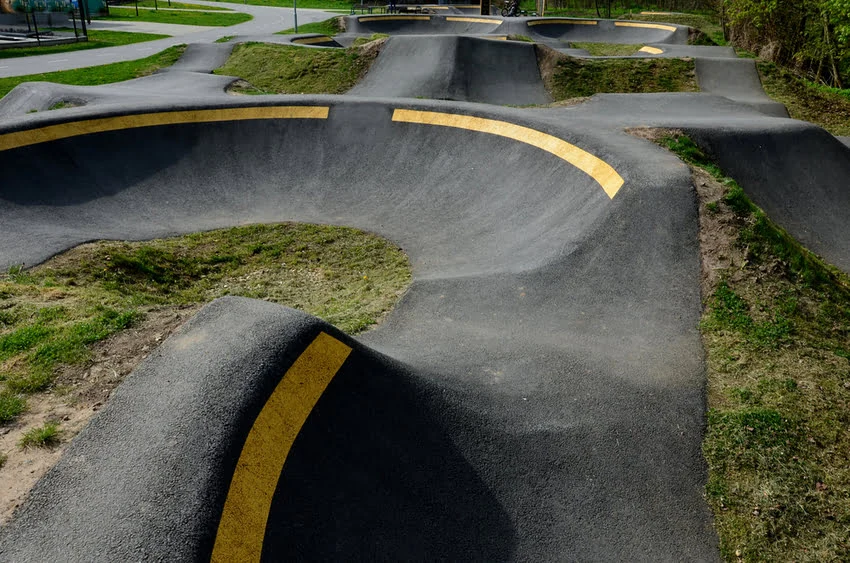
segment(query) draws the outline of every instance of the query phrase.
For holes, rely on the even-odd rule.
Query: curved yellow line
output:
[[[222,563],[260,561],[268,517],[275,490],[285,462],[292,445],[306,420],[330,382],[339,370],[351,352],[351,348],[325,333],[320,333],[288,370],[264,406],[254,422],[243,447],[231,482],[220,521],[211,558],[211,562]]]
[[[392,121],[460,128],[492,134],[516,140],[544,150],[568,162],[593,178],[602,188],[612,200],[624,183],[623,178],[606,162],[576,146],[551,135],[532,129],[507,122],[456,114],[400,109],[396,109],[393,114]]]
[[[494,19],[480,18],[469,17],[455,16],[446,16],[445,19],[447,21],[459,22],[480,23],[495,25],[501,24],[501,20]]]
[[[649,23],[627,22],[615,22],[615,26],[620,27],[631,27],[640,28],[659,29],[674,32],[678,29],[675,26],[659,24]]]
[[[0,135],[0,151],[12,149],[87,134],[163,125],[190,123],[268,119],[327,119],[329,112],[329,106],[270,106],[264,107],[230,108],[137,114],[70,122]]]
[[[638,51],[640,52],[644,52],[650,54],[658,55],[659,54],[663,54],[664,51],[661,49],[649,46],[644,46]]]
[[[599,23],[594,20],[586,20],[564,19],[549,19],[545,20],[536,20],[527,22],[527,26],[532,26],[552,24],[566,25],[596,25]]]

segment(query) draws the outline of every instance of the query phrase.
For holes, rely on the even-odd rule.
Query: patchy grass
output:
[[[384,39],[389,37],[389,35],[384,33],[374,33],[368,37],[359,37],[355,39],[352,45],[355,47],[359,47],[367,44],[377,40]]]
[[[123,21],[140,21],[157,23],[202,26],[217,26],[222,27],[235,25],[251,20],[252,16],[244,13],[226,12],[173,11],[163,10],[159,11],[147,10],[140,10],[138,17],[135,13],[135,9],[129,6],[125,7],[111,6],[109,16],[98,16],[96,20]]]
[[[561,100],[591,96],[598,93],[641,93],[664,92],[687,92],[698,91],[693,59],[607,59],[601,60],[579,59],[560,54],[549,48],[538,45],[537,49],[541,72],[545,85],[555,100]]]
[[[33,447],[45,448],[57,445],[60,441],[61,430],[60,432],[58,422],[48,421],[43,426],[33,428],[25,433],[18,444],[21,449]]]
[[[344,31],[341,17],[334,17],[323,21],[308,23],[298,26],[297,34],[307,34],[312,33],[333,36]],[[296,34],[295,28],[291,28],[277,33],[281,34]]]
[[[164,308],[199,305],[227,294],[268,300],[297,308],[320,317],[352,334],[374,325],[393,306],[410,281],[410,269],[404,253],[380,237],[347,228],[306,225],[284,224],[241,227],[141,243],[103,242],[80,246],[32,269],[14,268],[0,278],[0,423],[9,423],[25,409],[24,397],[50,388],[58,374],[70,366],[83,366],[90,360],[92,345],[139,323],[148,314]]]
[[[88,30],[88,40],[70,44],[38,47],[25,47],[0,50],[0,58],[10,58],[63,53],[73,51],[103,48],[156,40],[169,37],[168,35],[163,35],[143,33],[119,32],[104,30]],[[74,31],[70,29],[58,29],[55,31]]]
[[[701,325],[708,363],[708,418],[703,450],[710,470],[705,496],[713,509],[723,557],[728,561],[845,561],[850,559],[850,279],[799,245],[749,200],[733,179],[725,177],[708,156],[681,134],[671,134],[660,141],[693,166],[701,201],[701,238],[705,271],[706,245],[726,231],[730,242],[712,251],[725,259],[724,268],[710,268],[716,278],[704,287],[704,312]]]
[[[295,46],[255,43],[246,43],[236,47],[226,64],[214,72],[218,74],[237,76],[248,82],[250,86],[241,86],[233,89],[241,93],[262,94],[316,94],[320,93],[341,94],[353,87],[367,71],[377,55],[378,48],[318,49],[307,49]]]
[[[214,41],[216,43],[226,43],[231,41],[235,36],[230,35],[228,36],[223,36],[219,38]]]
[[[186,45],[179,45],[167,49],[159,53],[143,59],[136,60],[71,70],[12,77],[0,78],[0,97],[4,96],[16,86],[24,82],[42,81],[73,85],[97,85],[123,81],[149,75],[162,68],[172,65],[178,60],[185,50]]]
[[[227,8],[215,6],[210,6],[195,4],[177,2],[173,1],[169,3],[168,0],[141,0],[137,3],[140,8],[179,9],[206,11],[232,11]],[[135,8],[135,3],[128,3],[123,6]],[[121,6],[113,4],[110,9]]]
[[[784,104],[792,118],[810,122],[822,127],[834,135],[843,136],[850,136],[850,89],[844,90],[823,87],[802,79],[790,71],[769,62],[758,61],[757,65],[764,90],[774,100]]]
[[[574,48],[587,50],[591,56],[630,56],[636,54],[644,45],[605,43],[596,43],[574,42],[570,44]]]

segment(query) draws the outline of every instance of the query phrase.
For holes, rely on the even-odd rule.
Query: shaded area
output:
[[[362,96],[419,97],[501,104],[527,105],[548,103],[551,99],[546,92],[540,75],[534,44],[453,36],[397,36],[389,39],[369,72],[348,94]]]

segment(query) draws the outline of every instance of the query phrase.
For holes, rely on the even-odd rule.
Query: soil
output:
[[[46,393],[34,395],[29,398],[27,410],[12,425],[0,428],[0,452],[8,458],[0,470],[0,525],[7,523],[17,507],[21,505],[39,478],[46,473],[61,456],[66,446],[102,406],[120,382],[160,343],[198,311],[199,306],[159,308],[147,311],[144,320],[133,327],[94,345],[92,358],[87,364],[63,367],[56,379],[55,385]],[[22,449],[18,445],[24,432],[48,421],[60,422],[61,442],[55,447]]]

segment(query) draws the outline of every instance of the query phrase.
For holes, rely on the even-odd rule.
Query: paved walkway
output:
[[[87,67],[143,58],[172,46],[184,43],[210,43],[223,36],[236,35],[266,35],[294,27],[293,9],[214,2],[197,1],[196,4],[223,7],[252,15],[253,20],[228,27],[217,27],[187,26],[141,22],[132,23],[133,31],[152,33],[165,33],[176,36],[154,41],[114,47],[10,59],[0,59],[0,77],[17,76]],[[298,19],[300,24],[324,20],[337,15],[323,11],[298,9]],[[93,23],[95,29],[101,29],[100,24],[114,25],[119,22],[106,21]],[[163,28],[178,28],[170,33]],[[192,31],[183,30],[189,27]]]

